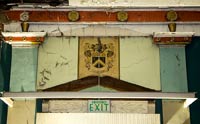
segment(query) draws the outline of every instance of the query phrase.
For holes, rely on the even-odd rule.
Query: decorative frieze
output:
[[[192,41],[192,37],[194,34],[194,32],[155,32],[153,38],[153,40],[154,44],[163,45],[184,45],[188,44]]]
[[[166,18],[167,10],[145,9],[138,11],[139,10],[129,9],[118,9],[112,9],[108,8],[110,9],[98,9],[100,10],[94,9],[85,10],[83,9],[81,10],[67,9],[63,11],[55,10],[48,11],[42,10],[20,10],[4,11],[4,15],[10,20],[17,21],[27,20],[27,18],[29,22],[57,22],[67,22],[76,21],[84,23],[87,22],[116,22],[121,23],[125,21],[128,22],[136,23],[145,22],[153,23],[157,22],[161,23],[168,22],[168,20],[172,20],[170,14],[169,19],[167,19]],[[200,21],[200,11],[182,10],[177,10],[176,13],[178,16],[176,22],[183,22],[181,23],[190,22],[196,22]],[[23,12],[26,11],[26,13]],[[118,21],[123,21],[121,22]]]
[[[2,32],[3,38],[4,36],[4,41],[12,45],[13,46],[26,46],[37,45],[41,44],[44,40],[45,34],[46,36],[46,32]]]

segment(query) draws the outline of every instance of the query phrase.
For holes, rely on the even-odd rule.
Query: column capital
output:
[[[46,32],[2,32],[2,35],[4,39],[4,41],[10,44],[14,47],[16,46],[17,47],[22,47],[38,45],[42,43],[43,41],[44,43],[44,39],[46,35]]]
[[[194,35],[194,32],[154,32],[153,35],[153,43],[159,45],[186,45],[191,43],[193,35]]]

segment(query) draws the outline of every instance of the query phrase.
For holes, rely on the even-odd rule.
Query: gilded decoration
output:
[[[72,22],[78,21],[79,17],[79,13],[76,11],[71,11],[68,13],[68,17],[69,21],[73,21]]]
[[[106,37],[96,38],[82,38],[84,37],[80,38],[79,66],[79,78],[80,78],[93,75],[100,76],[111,76],[117,78],[119,77],[118,60],[118,38],[114,37],[110,38]]]
[[[128,13],[123,11],[121,11],[117,13],[117,20],[123,22],[128,20]]]
[[[168,11],[166,15],[167,20],[170,21],[176,21],[178,17],[177,13],[176,12],[171,10],[172,11]]]

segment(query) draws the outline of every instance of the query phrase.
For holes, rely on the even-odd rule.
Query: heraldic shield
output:
[[[117,78],[119,77],[119,64],[118,60],[119,56],[118,45],[118,38],[116,37],[82,37],[80,38],[79,49],[79,78],[83,78],[83,77],[95,75],[98,76],[111,76]]]

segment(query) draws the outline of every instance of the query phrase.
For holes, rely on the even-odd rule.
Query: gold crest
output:
[[[116,38],[82,38],[80,42],[79,64],[79,78],[80,78],[93,75],[105,75],[114,77],[118,78],[118,39]]]

